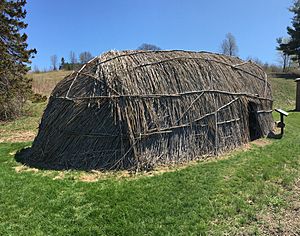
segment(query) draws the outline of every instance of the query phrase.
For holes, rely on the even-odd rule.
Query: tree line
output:
[[[65,61],[67,60],[63,57],[59,60],[61,61],[59,63],[57,55],[52,55],[50,58],[51,66],[51,70],[75,70],[79,68],[81,66],[89,61],[93,58],[92,54],[88,51],[85,51],[80,53],[78,59],[75,52],[74,51],[70,51],[69,56],[69,61]],[[35,72],[39,72],[39,70],[37,67],[33,69]]]
[[[65,57],[61,57],[60,62],[57,55],[55,54],[51,56],[50,57],[50,70],[75,70],[82,66],[84,64],[91,60],[94,56],[88,51],[81,52],[78,57],[74,51],[70,51],[69,56],[69,61],[66,61]],[[155,51],[162,50],[161,48],[153,44],[143,43],[136,49],[139,50],[151,50]],[[40,72],[40,69],[36,66],[34,66],[33,71],[36,72]]]

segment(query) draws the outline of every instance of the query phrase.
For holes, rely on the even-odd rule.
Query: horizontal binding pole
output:
[[[230,95],[237,96],[244,96],[258,99],[263,100],[273,101],[272,99],[264,97],[261,97],[256,94],[242,93],[244,92],[239,93],[217,90],[200,90],[198,91],[190,91],[182,93],[172,94],[147,94],[141,95],[137,94],[127,95],[119,95],[103,96],[83,97],[77,97],[79,98],[73,97],[55,97],[51,96],[51,97],[59,99],[74,100],[98,99],[107,98],[111,99],[126,98],[150,98],[171,97],[177,97],[195,95],[203,93],[214,93]]]
[[[236,122],[240,120],[240,118],[236,118],[238,119],[233,119],[226,121],[216,123],[219,125],[229,123]]]
[[[222,139],[225,140],[229,138],[232,138],[232,135],[227,135],[229,136],[223,136]]]
[[[274,111],[272,110],[260,110],[255,113],[261,114],[259,113],[271,113]]]
[[[164,131],[160,131],[148,133],[142,134],[139,135],[142,137],[148,136],[156,134],[161,134],[172,133],[172,130],[168,130]],[[139,139],[141,137],[136,137],[136,139]]]
[[[171,130],[165,130],[161,131],[153,132],[142,134],[137,134],[138,137],[140,135],[142,137],[148,136],[156,134],[161,134],[170,133],[174,132]],[[176,126],[168,128],[169,129],[184,128],[190,126],[190,122],[187,126],[187,124],[179,126]],[[196,124],[192,126],[199,127],[203,128],[208,126],[208,124],[204,124],[200,125],[201,124]],[[135,138],[138,139],[139,139],[139,137]]]
[[[66,135],[73,136],[87,137],[94,138],[106,138],[104,139],[110,138],[114,138],[119,137],[119,135],[115,135],[96,133],[89,133],[91,134],[85,133],[81,133],[69,132],[65,132]],[[127,139],[129,138],[123,137],[123,139]]]

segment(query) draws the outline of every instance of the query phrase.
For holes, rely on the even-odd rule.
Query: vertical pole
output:
[[[281,130],[281,135],[285,134],[284,133],[284,115],[282,114],[280,114]]]
[[[216,111],[215,114],[215,155],[218,156],[218,147],[219,143],[218,136],[218,111]]]
[[[218,104],[217,95],[215,94],[213,95],[215,106],[215,112],[214,116],[215,118],[215,155],[218,156],[219,150],[219,144],[218,129]]]

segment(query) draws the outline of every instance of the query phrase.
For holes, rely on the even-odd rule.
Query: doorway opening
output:
[[[258,139],[262,137],[262,131],[259,123],[257,109],[257,104],[253,102],[249,102],[248,105],[248,119],[250,139],[252,141]]]

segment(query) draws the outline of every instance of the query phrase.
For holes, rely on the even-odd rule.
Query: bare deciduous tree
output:
[[[70,63],[72,64],[76,64],[77,62],[77,60],[75,52],[71,51],[70,52],[70,56],[69,54],[70,59]]]
[[[34,67],[33,71],[36,73],[40,73],[40,70],[37,65],[34,65]]]
[[[85,52],[80,53],[79,57],[81,65],[82,64],[87,63],[89,61],[93,58],[92,54],[90,52],[86,51],[83,51]]]
[[[226,55],[233,56],[237,56],[238,52],[238,47],[235,38],[231,33],[227,33],[225,38],[222,42],[221,45],[221,53],[222,53]]]
[[[261,66],[262,68],[264,65],[264,64],[261,59],[260,59],[256,57],[249,56],[245,59],[248,61],[251,61]]]
[[[52,55],[51,58],[51,65],[53,70],[57,70],[57,64],[58,62],[57,55]]]
[[[151,44],[144,43],[137,48],[139,50],[143,50],[156,51],[160,51],[161,49],[161,48],[155,45]]]

